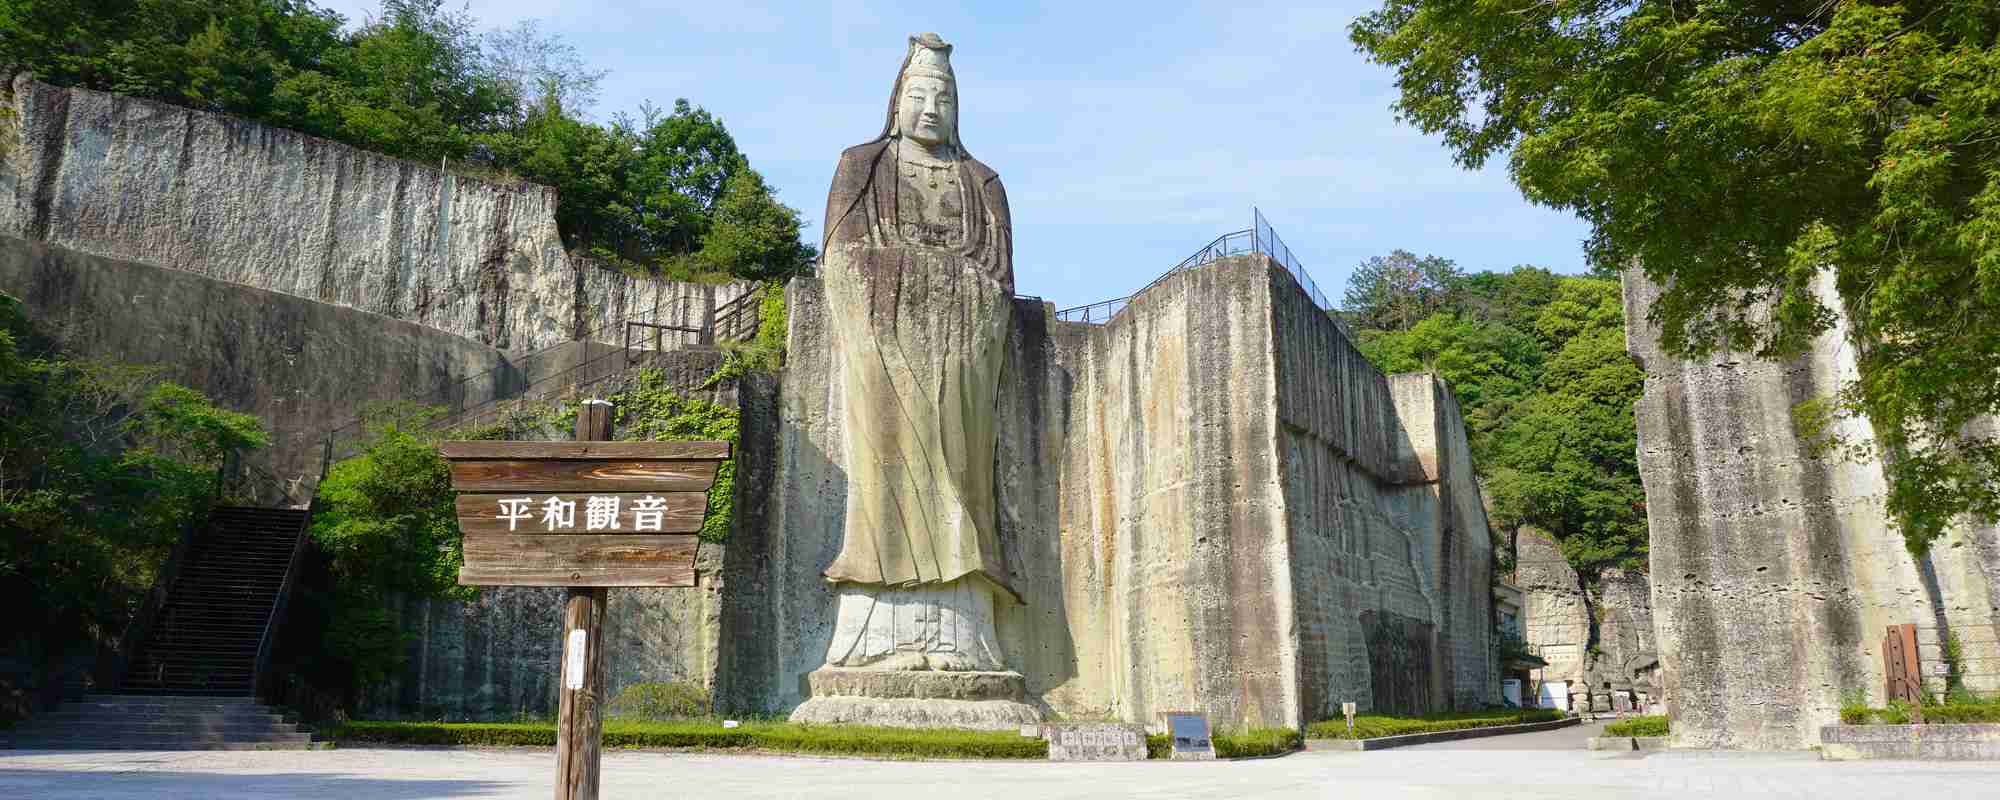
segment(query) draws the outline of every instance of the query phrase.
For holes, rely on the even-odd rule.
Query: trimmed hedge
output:
[[[1564,718],[1564,712],[1552,709],[1497,709],[1491,710],[1437,714],[1414,718],[1377,715],[1356,715],[1352,734],[1348,730],[1344,718],[1317,722],[1309,726],[1306,733],[1307,738],[1346,739],[1370,739],[1390,736],[1460,730],[1552,721]]]
[[[1046,741],[1007,732],[987,732],[950,729],[907,729],[793,724],[786,722],[746,722],[730,730],[710,720],[654,722],[607,720],[602,743],[607,748],[750,749],[788,752],[916,758],[1038,759],[1047,758]],[[553,747],[557,737],[552,723],[431,723],[356,721],[328,728],[324,734],[337,742],[363,744]],[[1267,756],[1291,752],[1300,746],[1299,732],[1289,729],[1255,729],[1241,733],[1216,733],[1211,739],[1219,758]],[[1148,736],[1148,753],[1153,758],[1168,758],[1169,737]]]
[[[782,722],[747,722],[727,730],[714,720],[644,721],[609,720],[604,723],[603,746],[607,748],[751,749],[804,753],[933,758],[1046,758],[1046,742],[1008,733],[934,729],[930,730],[804,725]],[[351,722],[328,729],[327,735],[338,742],[419,745],[520,746],[553,747],[557,738],[553,724]]]
[[[2000,723],[2000,703],[1952,703],[1943,705],[1927,705],[1920,707],[1924,724],[1965,724]],[[1896,725],[1912,723],[1911,709],[1906,703],[1885,708],[1842,707],[1841,721],[1848,725],[1891,724]]]
[[[1606,726],[1603,732],[1606,737],[1660,737],[1669,735],[1669,721],[1667,717],[1654,715],[1635,717],[1619,721]]]
[[[1239,733],[1212,732],[1210,740],[1218,758],[1240,758],[1274,756],[1294,751],[1302,747],[1303,741],[1298,731],[1287,728],[1260,728]],[[1171,737],[1167,735],[1149,735],[1147,739],[1148,755],[1150,759],[1171,759]]]

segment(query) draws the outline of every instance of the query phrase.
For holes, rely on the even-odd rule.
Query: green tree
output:
[[[118,636],[178,535],[217,493],[217,470],[232,453],[264,446],[269,439],[255,418],[219,408],[199,392],[162,380],[158,369],[67,359],[33,328],[16,299],[0,293],[0,601],[14,611],[0,627],[0,638],[12,651],[38,656],[48,664]]]
[[[1447,310],[1422,319],[1406,331],[1363,329],[1357,345],[1365,357],[1385,372],[1434,372],[1449,382],[1463,409],[1476,461],[1485,461],[1489,435],[1502,424],[1511,409],[1534,387],[1544,354],[1535,338],[1502,324],[1465,318]]]
[[[1361,263],[1350,276],[1342,306],[1348,321],[1358,326],[1384,330],[1407,330],[1433,313],[1454,306],[1463,274],[1450,260],[1434,256],[1418,257],[1408,251],[1397,249],[1387,256],[1373,257]]]
[[[439,452],[428,424],[441,410],[389,403],[368,408],[370,435],[360,455],[335,463],[318,487],[309,534],[324,556],[329,580],[302,595],[300,617],[323,626],[324,636],[300,656],[296,670],[318,689],[336,695],[335,705],[350,707],[361,691],[388,679],[403,665],[405,632],[395,626],[390,604],[396,596],[468,598],[472,590],[457,586],[457,572],[464,559],[448,465]]]
[[[2000,519],[2000,446],[1976,420],[2000,410],[2000,168],[2000,9],[1988,2],[1676,2],[1580,0],[1469,5],[1451,0],[1390,0],[1352,25],[1353,41],[1373,59],[1396,69],[1401,117],[1442,138],[1460,163],[1474,168],[1505,152],[1514,181],[1529,200],[1576,213],[1593,226],[1589,251],[1596,267],[1611,272],[1635,263],[1666,290],[1648,315],[1669,351],[1692,356],[1723,348],[1774,357],[1798,355],[1844,311],[1852,322],[1860,375],[1838,398],[1841,412],[1867,415],[1889,466],[1889,507],[1913,551],[1922,551],[1958,513]],[[1831,270],[1832,293],[1815,292],[1816,275]]]
[[[716,206],[711,226],[702,239],[701,259],[712,268],[752,280],[782,280],[807,269],[817,249],[802,243],[800,236],[801,218],[799,212],[779,202],[770,188],[756,171],[745,167],[730,178],[725,191]]]
[[[748,165],[721,121],[681,98],[670,115],[660,116],[651,108],[645,109],[643,126],[634,130],[634,159],[629,169],[621,202],[609,210],[627,229],[619,254],[631,260],[690,255],[698,251],[710,225],[711,213],[732,176]]]

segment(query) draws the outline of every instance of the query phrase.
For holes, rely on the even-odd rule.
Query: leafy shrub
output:
[[[1906,701],[1892,701],[1885,708],[1876,710],[1875,715],[1882,723],[1894,725],[1910,724],[1913,717],[1913,706]]]
[[[1640,716],[1619,721],[1606,726],[1603,735],[1613,737],[1661,737],[1669,734],[1669,719],[1664,716]]]
[[[1551,721],[1563,718],[1563,712],[1551,709],[1499,709],[1467,712],[1454,712],[1414,718],[1377,715],[1356,715],[1352,734],[1348,730],[1344,719],[1327,720],[1314,723],[1307,728],[1306,736],[1310,738],[1355,739],[1369,739],[1388,736],[1449,731]]]
[[[608,705],[608,716],[615,719],[652,720],[672,720],[705,716],[709,712],[710,696],[704,688],[692,684],[675,682],[643,682],[626,686]]]
[[[1258,728],[1239,732],[1222,732],[1212,735],[1211,740],[1218,758],[1235,758],[1268,756],[1291,752],[1302,746],[1302,737],[1297,730],[1286,728]]]
[[[1922,711],[1925,723],[1947,724],[2000,723],[2000,703],[1949,703],[1941,706],[1925,706]]]
[[[1839,718],[1843,724],[1852,725],[1866,724],[1871,714],[1867,701],[1866,691],[1861,689],[1854,689],[1843,693],[1843,701],[1839,711]]]

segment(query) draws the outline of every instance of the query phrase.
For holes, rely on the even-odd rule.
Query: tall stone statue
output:
[[[1040,717],[1021,701],[1021,677],[1005,669],[994,625],[994,604],[1020,601],[1007,584],[997,541],[994,471],[998,385],[1012,304],[1011,226],[1005,192],[996,173],[966,152],[958,130],[958,99],[948,45],[933,33],[911,38],[880,136],[843,152],[829,193],[821,270],[842,392],[842,441],[847,481],[843,547],[824,575],[837,586],[836,622],[824,667],[810,676],[813,697],[793,714],[798,720],[1007,728]]]

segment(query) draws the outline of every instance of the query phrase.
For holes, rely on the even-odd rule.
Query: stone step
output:
[[[248,682],[212,688],[206,688],[181,684],[172,684],[166,685],[137,683],[128,681],[128,685],[121,690],[136,696],[157,695],[205,695],[219,698],[242,696],[250,693]]]
[[[84,704],[104,706],[136,705],[157,706],[175,705],[222,706],[264,708],[263,704],[251,696],[224,698],[202,695],[177,696],[173,695],[159,695],[137,696],[124,693],[95,692],[87,694],[78,700],[72,701],[71,705]]]
[[[68,710],[68,705],[58,710],[41,714],[22,722],[21,726],[36,725],[45,721],[51,724],[145,722],[152,721],[215,724],[283,724],[290,722],[284,714],[260,711],[191,711],[176,707],[160,707],[132,706],[114,710]]]
[[[199,750],[289,750],[330,749],[333,743],[313,741],[309,736],[301,735],[283,740],[261,741],[198,740],[181,737],[126,737],[95,739],[53,740],[0,738],[0,749],[25,750],[149,750],[172,751]]]
[[[122,721],[73,721],[39,720],[23,723],[13,732],[15,736],[53,739],[104,738],[129,735],[164,735],[217,736],[228,738],[309,733],[296,723],[275,723],[271,722],[210,724],[199,721],[164,720],[152,721],[142,719]]]

